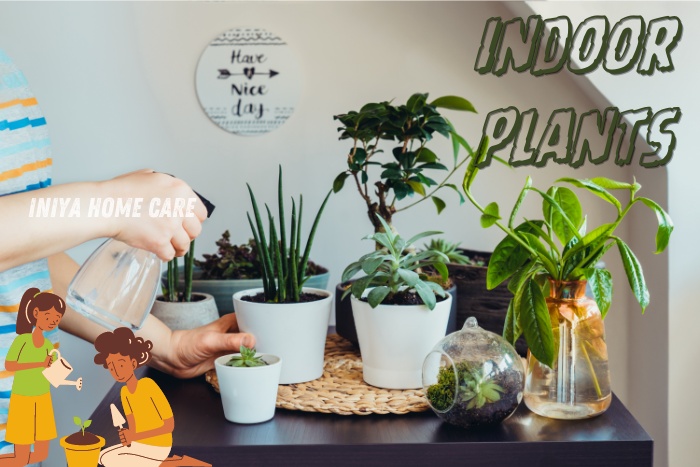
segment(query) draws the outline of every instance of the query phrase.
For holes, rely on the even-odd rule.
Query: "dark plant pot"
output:
[[[355,324],[351,305],[350,294],[344,300],[342,297],[346,287],[351,281],[336,285],[335,296],[336,331],[339,335],[352,342],[355,346],[359,346]],[[458,288],[454,286],[447,290],[453,297],[447,326],[446,335],[457,330],[457,302]]]
[[[480,266],[448,264],[449,277],[456,284],[459,297],[457,301],[456,326],[460,330],[468,317],[474,316],[477,320],[480,327],[497,334],[502,335],[508,306],[512,296],[506,285],[507,281],[492,290],[487,290],[486,283],[487,266]],[[465,249],[459,249],[463,254],[474,260],[482,260],[487,265],[492,253],[476,251]],[[516,343],[516,350],[522,356],[527,356],[527,345],[522,335]]]

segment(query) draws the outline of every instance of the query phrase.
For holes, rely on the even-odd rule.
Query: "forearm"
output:
[[[31,369],[44,367],[45,366],[43,362],[39,362],[21,363],[14,361],[5,361],[5,368],[7,371],[11,371],[15,372],[18,371]]]
[[[150,365],[162,371],[172,372],[172,365],[168,364],[172,332],[168,327],[155,317],[149,315],[141,329],[134,333],[138,336],[153,342],[152,359]],[[54,293],[62,297],[66,297],[68,286],[79,269],[79,265],[65,253],[60,253],[49,257],[49,269]],[[59,327],[69,333],[92,343],[101,334],[108,330],[81,315],[68,306]]]
[[[3,220],[8,223],[7,228],[0,229],[0,245],[12,245],[12,248],[3,248],[0,252],[0,272],[4,270],[61,252],[91,239],[112,236],[116,233],[114,220],[87,216],[91,198],[109,196],[105,182],[83,182],[54,186],[39,190],[0,197],[0,210]],[[32,198],[52,198],[70,200],[61,217],[60,202],[53,218],[50,210],[48,217],[44,216],[38,217],[36,200],[32,211]],[[80,200],[80,215],[68,217],[75,200]]]
[[[142,432],[135,433],[133,441],[138,441],[144,439],[158,436],[172,433],[174,430],[174,418],[173,417],[163,420],[163,426]],[[130,427],[133,425],[129,425]]]

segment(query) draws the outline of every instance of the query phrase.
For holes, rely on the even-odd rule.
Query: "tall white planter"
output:
[[[363,378],[366,383],[377,387],[389,389],[413,389],[422,387],[422,368],[424,360],[437,342],[445,336],[450,312],[452,297],[448,293],[448,298],[438,303],[432,311],[426,305],[380,305],[373,309],[369,304],[352,296],[351,301],[363,365]]]
[[[274,417],[280,373],[282,366],[280,358],[273,355],[261,355],[268,365],[257,367],[231,367],[224,364],[233,356],[238,354],[221,356],[214,361],[225,418],[231,422],[248,424],[264,422]]]
[[[256,340],[256,350],[261,353],[267,353],[279,356],[284,362],[281,373],[280,384],[291,384],[311,381],[323,375],[324,353],[332,302],[332,294],[322,289],[304,288],[304,292],[320,295],[326,298],[313,302],[276,304],[251,302],[240,299],[245,296],[252,296],[264,290],[260,288],[240,292],[233,295],[234,308],[240,330],[254,335]]]

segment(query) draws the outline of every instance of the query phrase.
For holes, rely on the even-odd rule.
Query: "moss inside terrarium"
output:
[[[455,396],[455,374],[451,367],[443,367],[439,369],[438,378],[438,382],[428,388],[427,395],[428,398],[435,409],[441,411],[447,410],[452,404]]]

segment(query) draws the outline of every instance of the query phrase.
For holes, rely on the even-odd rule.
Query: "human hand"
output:
[[[119,430],[119,435],[120,441],[123,446],[127,446],[131,445],[132,442],[135,441],[135,431],[129,428],[124,428]]]
[[[51,365],[53,360],[53,356],[52,355],[48,355],[42,364],[42,367],[45,368],[49,368]]]
[[[107,220],[112,223],[110,231],[112,237],[134,247],[153,252],[163,261],[168,261],[174,257],[183,255],[188,251],[191,240],[198,236],[202,229],[201,224],[207,217],[206,208],[190,187],[182,180],[151,170],[142,170],[123,175],[101,183],[106,196],[117,198],[143,198],[140,217],[112,217]],[[196,199],[193,212],[195,217],[151,217],[148,209],[153,198],[163,199],[168,198]]]
[[[180,330],[172,332],[169,345],[162,356],[154,352],[151,365],[159,369],[179,378],[190,378],[200,375],[214,367],[214,360],[223,355],[239,352],[241,344],[253,349],[256,340],[253,335],[245,333],[240,334],[235,313],[230,313],[207,325],[191,330],[184,331]]]

